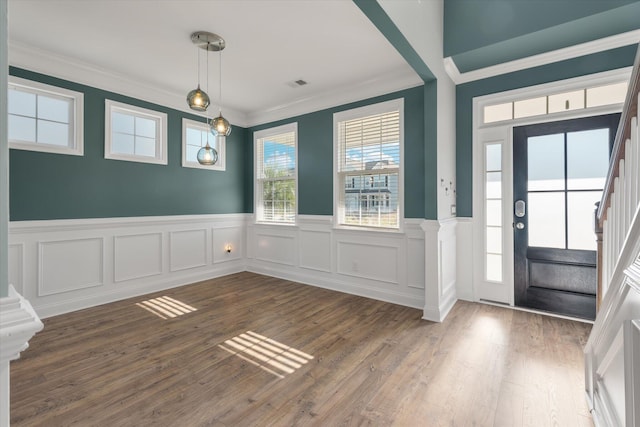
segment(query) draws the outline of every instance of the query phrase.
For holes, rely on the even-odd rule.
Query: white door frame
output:
[[[512,213],[513,199],[512,158],[513,128],[517,126],[558,121],[621,112],[623,107],[622,103],[600,107],[586,108],[570,111],[486,124],[482,123],[484,106],[523,100],[589,87],[593,87],[615,83],[631,77],[631,66],[620,69],[508,91],[473,98],[472,173],[473,215],[472,219],[473,237],[473,297],[475,301],[497,302],[514,306],[513,217]],[[485,281],[485,201],[484,145],[488,142],[500,142],[502,146],[502,261],[502,283]]]

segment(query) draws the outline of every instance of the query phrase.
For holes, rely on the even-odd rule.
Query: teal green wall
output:
[[[456,88],[456,129],[457,215],[461,217],[472,217],[472,101],[474,97],[566,79],[624,67],[632,66],[637,47],[633,45],[585,56],[490,78],[459,85]]]
[[[640,28],[640,0],[556,0],[552,1],[456,0],[446,0],[444,4],[444,57],[451,56],[459,70],[464,72],[530,56],[634,30]]]
[[[244,212],[245,154],[246,129],[236,126],[226,141],[226,171],[211,171],[181,167],[182,118],[203,119],[186,113],[113,93],[16,68],[9,68],[12,75],[84,93],[84,156],[73,156],[12,149],[10,153],[10,217],[12,221],[110,217],[238,213]],[[166,113],[168,117],[168,166],[104,159],[105,98]]]
[[[424,218],[425,210],[425,169],[424,158],[436,158],[435,144],[425,148],[424,107],[424,88],[421,86],[410,89],[311,113],[250,128],[247,133],[247,143],[253,145],[253,132],[288,123],[297,122],[298,130],[298,213],[305,215],[333,215],[333,113],[398,98],[404,98],[404,188],[405,218]],[[252,173],[245,190],[245,212],[253,211]],[[252,159],[248,170],[253,171]],[[253,147],[250,150],[253,157]]]

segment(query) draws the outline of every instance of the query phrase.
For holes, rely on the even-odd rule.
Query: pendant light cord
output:
[[[220,102],[219,109],[220,114],[221,116],[222,102],[223,104],[222,89],[222,53],[223,49],[222,45],[222,41],[219,41],[219,50],[220,54],[219,63],[219,78],[220,76],[219,89]]]

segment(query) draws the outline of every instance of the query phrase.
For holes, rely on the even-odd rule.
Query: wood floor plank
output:
[[[459,301],[443,323],[424,322],[418,310],[251,273],[241,273],[46,319],[44,331],[36,335],[20,359],[11,363],[11,426],[265,426],[534,426],[592,425],[584,398],[582,350],[590,330],[590,325],[492,306]],[[196,310],[163,319],[140,306],[168,296]]]

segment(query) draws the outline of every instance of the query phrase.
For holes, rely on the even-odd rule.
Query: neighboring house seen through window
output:
[[[167,114],[113,101],[105,100],[105,158],[138,162],[162,164],[167,164]]]
[[[226,137],[220,136],[215,136],[211,133],[209,125],[205,122],[199,122],[183,118],[182,123],[183,132],[182,143],[182,167],[196,168],[225,171],[225,159]],[[207,143],[218,152],[218,159],[214,165],[201,165],[197,160],[197,154],[199,150],[207,144]]]
[[[297,123],[294,123],[260,131],[254,133],[255,151],[255,211],[257,221],[280,223],[295,223],[297,208]]]
[[[335,195],[337,225],[399,229],[402,216],[402,192],[401,177],[403,140],[402,135],[403,111],[403,99],[398,99],[334,114],[335,147],[337,155],[336,163],[337,173]]]
[[[7,98],[8,104],[8,139],[10,148],[18,149],[75,155],[83,155],[83,94],[73,91],[28,80],[13,77],[9,77]]]

